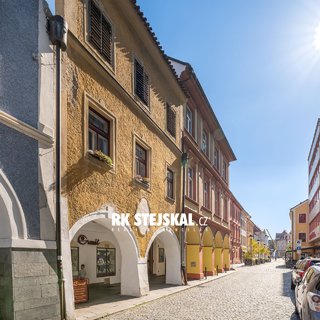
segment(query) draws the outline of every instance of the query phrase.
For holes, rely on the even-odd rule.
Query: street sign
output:
[[[301,255],[301,250],[297,250],[297,254],[300,255]]]
[[[297,252],[298,250],[301,251],[301,246],[297,246],[296,250],[297,248]]]
[[[297,247],[300,246],[301,246],[302,241],[301,240],[297,240],[296,243]]]

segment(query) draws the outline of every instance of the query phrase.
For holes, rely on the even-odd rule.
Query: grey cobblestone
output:
[[[283,266],[284,260],[277,261],[257,266],[240,268],[237,272],[231,275],[203,285],[189,289],[125,311],[103,318],[106,320],[169,320],[173,319],[196,320],[259,320],[263,319],[272,320],[296,320],[300,319],[294,313],[294,292],[290,288],[290,281],[291,271]]]

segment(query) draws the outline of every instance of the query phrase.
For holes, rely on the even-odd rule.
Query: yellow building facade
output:
[[[290,209],[290,213],[289,214],[291,222],[292,246],[292,250],[296,250],[297,246],[297,241],[300,240],[301,242],[301,254],[299,254],[295,251],[293,253],[293,260],[297,260],[303,257],[314,254],[312,249],[305,249],[309,248],[313,245],[309,243],[308,238],[308,223],[309,207],[309,203],[308,199]]]
[[[180,247],[177,230],[167,227],[136,226],[132,224],[137,213],[181,213],[181,146],[183,106],[187,99],[172,68],[139,9],[133,1],[68,0],[56,2],[56,12],[64,16],[69,25],[67,51],[62,60],[62,89],[63,127],[62,131],[64,221],[66,227],[64,231],[64,271],[66,276],[67,308],[68,319],[74,319],[74,307],[72,278],[76,278],[81,264],[86,266],[89,283],[120,283],[122,295],[140,296],[149,293],[149,279],[155,276],[164,276],[166,283],[181,284]],[[115,213],[129,213],[129,226],[114,226],[112,219]]]

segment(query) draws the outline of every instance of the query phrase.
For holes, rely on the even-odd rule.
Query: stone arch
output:
[[[215,244],[214,255],[214,259],[215,267],[217,272],[222,272],[223,270],[223,239],[222,235],[220,231],[217,231],[215,235],[215,241],[214,239]]]
[[[0,239],[27,239],[27,229],[26,225],[25,216],[22,207],[18,198],[12,186],[2,170],[0,170],[0,221],[1,219],[0,228]]]
[[[223,242],[223,248],[226,249],[230,249],[229,235],[228,237],[227,233],[224,237]]]
[[[182,283],[180,265],[180,245],[175,233],[170,227],[161,227],[154,232],[151,238],[148,243],[145,256],[147,257],[151,246],[155,239],[158,238],[160,239],[164,246],[166,259],[166,284],[176,284],[181,285]]]
[[[215,243],[215,247],[219,248],[223,248],[223,239],[222,235],[220,231],[217,231],[215,235],[215,240],[214,238]]]
[[[203,259],[201,239],[201,235],[199,226],[195,222],[195,226],[187,226],[187,234],[186,238],[187,242],[187,266],[186,264],[187,271],[187,275],[188,279],[199,279],[203,278]]]
[[[210,228],[208,226],[203,232],[203,238],[202,243],[203,241],[203,246],[208,247],[213,247],[214,239],[213,234]]]
[[[224,268],[227,270],[231,269],[230,268],[230,245],[229,236],[227,234],[224,236],[223,243],[223,258]]]
[[[187,227],[186,236],[187,243],[191,245],[200,245],[201,241],[200,229],[198,225],[197,226],[196,222],[194,226],[189,226]]]
[[[202,237],[203,249],[202,247],[203,255],[203,269],[207,276],[208,275],[213,275],[214,273],[214,250],[213,252],[214,239],[213,234],[211,228],[207,227],[206,227],[203,232]]]

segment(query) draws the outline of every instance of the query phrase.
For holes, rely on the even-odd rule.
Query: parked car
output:
[[[295,290],[295,310],[297,314],[299,314],[301,320],[320,320],[320,266],[314,265],[309,268],[302,279],[298,275],[296,279],[297,283]]]
[[[291,289],[294,290],[297,283],[297,277],[299,277],[299,279],[302,279],[305,273],[311,265],[312,266],[316,264],[316,263],[320,263],[320,259],[318,258],[305,258],[307,259],[300,260],[299,259],[293,269],[291,277]]]

